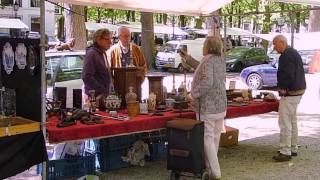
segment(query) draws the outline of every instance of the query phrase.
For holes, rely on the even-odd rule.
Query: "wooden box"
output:
[[[15,117],[2,117],[4,116],[0,117],[0,137],[15,135],[20,134],[33,132],[40,131],[40,123],[35,121],[30,120],[22,117],[17,116]],[[10,126],[7,125],[10,124]]]
[[[225,126],[226,132],[222,133],[221,132],[220,142],[220,146],[223,147],[227,147],[237,145],[238,143],[239,130],[235,128],[227,126]]]

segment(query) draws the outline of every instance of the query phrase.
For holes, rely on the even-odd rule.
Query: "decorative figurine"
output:
[[[155,95],[152,91],[149,95],[148,102],[148,109],[152,111],[154,111],[156,108],[156,93]]]
[[[16,65],[17,65],[19,69],[25,69],[25,67],[27,64],[26,59],[27,53],[27,49],[25,45],[23,44],[25,43],[18,43],[18,44],[15,51],[15,57]]]
[[[126,103],[135,102],[137,101],[137,94],[133,92],[133,87],[131,86],[129,86],[129,91],[126,95],[125,97],[126,101]]]
[[[7,74],[11,74],[12,70],[13,72],[14,60],[14,54],[13,49],[9,42],[6,42],[3,48],[2,56],[4,69]]]
[[[91,113],[95,112],[96,108],[96,101],[95,94],[95,90],[89,90],[89,112]]]

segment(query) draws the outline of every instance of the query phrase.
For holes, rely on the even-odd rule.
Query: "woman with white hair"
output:
[[[217,179],[221,179],[221,173],[217,155],[218,151],[221,132],[223,129],[223,121],[226,114],[227,101],[225,85],[226,75],[226,68],[225,61],[222,54],[222,43],[220,37],[207,37],[204,43],[203,50],[203,58],[195,71],[192,83],[191,96],[194,110],[199,118],[203,121],[205,126],[204,135],[204,145],[206,160],[206,166],[209,172],[210,178]]]

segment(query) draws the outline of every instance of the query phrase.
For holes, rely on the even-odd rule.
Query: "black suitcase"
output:
[[[171,171],[171,179],[178,179],[181,175],[185,176],[189,176],[190,174],[194,177],[199,177],[203,179],[208,179],[208,173],[205,172],[204,146],[204,122],[191,119],[179,119],[181,118],[170,121],[167,122],[167,138],[168,142],[167,161],[167,169]]]

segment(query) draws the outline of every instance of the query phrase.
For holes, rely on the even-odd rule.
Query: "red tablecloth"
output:
[[[185,112],[181,113],[169,112],[165,112],[163,116],[140,115],[129,120],[121,121],[104,118],[104,124],[86,125],[82,124],[78,121],[76,125],[63,128],[57,128],[58,121],[57,117],[50,117],[46,126],[50,144],[51,143],[56,143],[65,141],[86,139],[93,138],[112,136],[145,131],[163,128],[165,128],[166,122],[173,119],[178,117],[189,118],[195,118],[195,112]],[[252,102],[246,106],[229,106],[227,110],[227,118],[233,118],[265,113],[278,110],[278,102]],[[103,115],[107,115],[107,113],[100,112]]]

